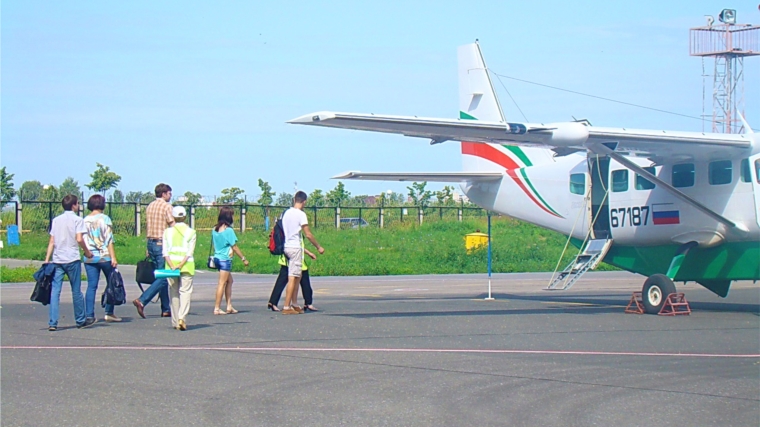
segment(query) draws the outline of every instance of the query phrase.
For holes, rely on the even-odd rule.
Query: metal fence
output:
[[[477,207],[453,206],[388,206],[384,207],[305,207],[304,210],[313,228],[345,228],[376,227],[382,228],[404,223],[419,223],[437,221],[461,221],[465,219],[487,217],[487,211]],[[3,228],[9,225],[18,225],[21,232],[40,231],[45,232],[49,230],[53,218],[64,211],[60,202],[24,201],[0,201]],[[146,204],[108,202],[104,211],[112,220],[114,232],[118,234],[135,235],[144,234],[146,229]],[[287,208],[283,206],[267,206],[251,204],[227,205],[234,210],[235,229],[241,231],[270,229],[274,222]],[[197,230],[209,230],[216,224],[219,210],[223,205],[185,205],[189,215],[189,225]],[[85,216],[84,208],[80,206],[79,216]]]

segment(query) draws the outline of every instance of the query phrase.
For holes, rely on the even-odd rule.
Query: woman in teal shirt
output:
[[[214,315],[234,314],[239,312],[232,307],[231,298],[231,288],[233,281],[231,274],[232,257],[233,253],[238,255],[241,259],[246,267],[250,264],[237,246],[237,238],[235,233],[231,226],[233,222],[233,209],[229,207],[221,207],[218,217],[218,221],[212,232],[212,241],[214,248],[214,262],[219,271],[219,276],[215,302]],[[223,295],[225,297],[227,304],[226,310],[221,310],[220,306]]]

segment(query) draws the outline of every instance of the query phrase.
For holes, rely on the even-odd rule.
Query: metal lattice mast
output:
[[[713,19],[709,17],[707,26],[690,29],[690,56],[710,57],[714,58],[712,114],[712,132],[721,133],[739,133],[743,131],[742,121],[739,115],[744,116],[744,78],[743,65],[745,57],[760,55],[760,26],[754,26],[750,24],[736,24],[731,22],[735,19],[735,11],[728,23],[712,25]],[[703,116],[708,116],[704,111],[704,104],[705,82],[703,78]],[[721,12],[721,20],[727,11]]]

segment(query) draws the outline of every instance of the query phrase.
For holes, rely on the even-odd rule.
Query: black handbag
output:
[[[219,269],[214,260],[214,254],[213,256],[214,251],[213,236],[213,231],[212,234],[209,254],[207,262],[207,267],[210,269]]]
[[[31,302],[38,302],[44,305],[48,305],[50,303],[52,288],[52,275],[43,275],[36,283],[30,298]]]
[[[156,268],[154,264],[148,256],[144,260],[137,263],[135,279],[142,292],[144,291],[141,285],[143,283],[147,284],[151,284],[155,281],[155,277],[154,272]]]

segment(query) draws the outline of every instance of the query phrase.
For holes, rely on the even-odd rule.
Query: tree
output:
[[[343,183],[339,181],[335,188],[327,193],[326,196],[328,203],[332,206],[339,206],[349,199],[351,195],[350,192],[346,191]]]
[[[257,201],[258,204],[265,205],[271,205],[275,194],[272,189],[269,183],[259,178],[258,181],[258,185],[261,190],[261,194]]]
[[[59,187],[58,190],[60,196],[63,197],[67,195],[74,195],[78,197],[81,195],[81,190],[78,184],[78,182],[71,177],[67,177]]]
[[[131,203],[139,203],[141,198],[142,192],[139,192],[131,191],[127,193],[125,198],[126,202]]]
[[[4,165],[0,170],[0,198],[3,200],[11,200],[16,194],[13,184],[13,180],[14,174],[8,174]]]
[[[202,196],[198,193],[194,193],[190,191],[188,191],[184,193],[185,201],[185,203],[189,205],[196,205],[200,204],[202,200]]]
[[[109,201],[119,203],[123,203],[125,198],[123,192],[118,189],[116,189],[112,194]]]
[[[150,203],[155,200],[156,200],[155,192],[153,191],[148,191],[142,193],[139,200],[142,204]]]
[[[276,205],[279,206],[291,206],[293,202],[293,195],[289,193],[283,192],[281,192],[278,196],[276,201]]]
[[[56,201],[60,201],[62,197],[59,197],[59,191],[54,185],[50,184],[48,185],[44,185],[41,193],[40,194],[39,200],[52,202]]]
[[[325,196],[321,189],[315,189],[312,193],[308,195],[306,206],[313,206],[320,207],[325,205]]]
[[[155,200],[155,194],[152,192],[140,192],[131,191],[126,194],[125,200],[129,203],[149,203]]]
[[[453,204],[453,187],[447,185],[440,191],[434,192],[437,199],[438,204],[443,205],[449,205]]]
[[[222,194],[223,195],[216,199],[218,204],[233,204],[240,201],[240,196],[244,194],[244,190],[237,187],[233,187],[231,188],[226,188],[221,191]]]
[[[109,170],[110,168],[99,163],[96,163],[97,169],[90,175],[92,180],[86,187],[94,191],[103,192],[104,195],[110,189],[115,187],[122,178],[114,172]]]
[[[426,181],[421,183],[413,182],[411,186],[406,188],[409,190],[409,197],[411,198],[414,205],[423,206],[427,205],[432,197],[432,192],[425,190],[427,183]]]
[[[41,183],[36,180],[31,181],[25,181],[21,186],[19,190],[19,199],[22,201],[35,201],[39,199],[43,189]]]

